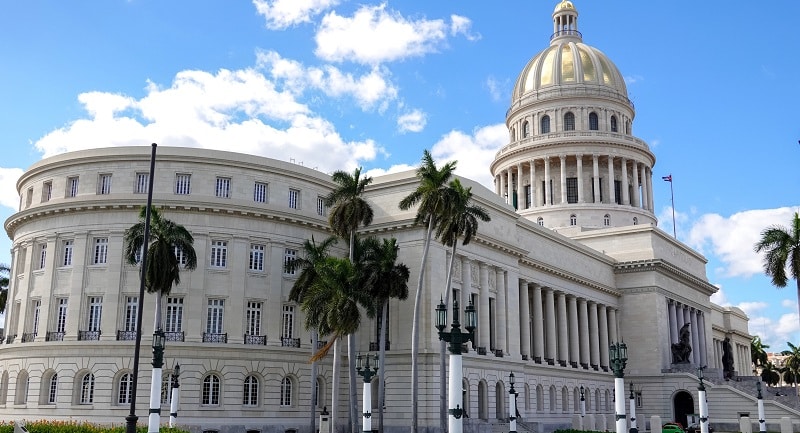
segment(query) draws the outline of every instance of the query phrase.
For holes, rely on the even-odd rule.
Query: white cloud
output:
[[[332,123],[313,112],[290,91],[282,89],[255,69],[221,70],[215,74],[201,71],[183,71],[177,74],[172,84],[164,89],[150,82],[144,97],[138,100],[129,97],[98,92],[82,93],[78,98],[89,114],[87,118],[79,119],[46,135],[35,143],[35,147],[46,156],[80,149],[129,145],[145,145],[155,141],[163,146],[179,146],[229,150],[287,160],[291,158],[326,172],[338,169],[350,169],[360,165],[362,161],[374,159],[377,153],[383,151],[372,140],[348,141],[343,139]]]
[[[767,308],[768,304],[765,302],[752,301],[748,302],[742,302],[737,305],[737,307],[744,311],[749,317],[753,317],[756,313],[761,311]]]
[[[717,285],[718,291],[710,296],[710,301],[717,305],[724,306],[730,305],[729,301],[728,301],[724,291],[721,286]]]
[[[397,164],[399,165],[394,165],[387,169],[377,168],[371,169],[365,172],[365,176],[375,177],[384,175],[389,174],[402,172],[412,170],[416,170],[417,167],[406,164]]]
[[[0,168],[0,185],[4,185],[0,190],[0,205],[10,208],[15,211],[19,208],[19,203],[20,197],[16,189],[16,183],[20,176],[23,174],[24,170],[20,168]]]
[[[265,17],[267,27],[271,29],[283,29],[299,23],[310,22],[311,18],[338,4],[339,0],[252,0],[259,14]]]
[[[731,277],[740,276],[747,277],[763,272],[761,257],[753,251],[753,247],[760,237],[761,232],[766,228],[772,225],[787,225],[797,208],[784,208],[744,211],[725,217],[718,214],[707,214],[703,215],[693,223],[689,233],[687,243],[699,251],[706,253],[710,252],[720,259],[724,264],[723,275]]]
[[[501,84],[493,77],[491,76],[487,78],[485,85],[488,89],[491,96],[494,101],[499,101],[503,97],[501,89]]]
[[[471,33],[471,27],[472,23],[469,18],[457,15],[451,15],[451,20],[450,31],[452,35],[464,35],[465,38],[470,41],[476,41],[482,38],[479,33]]]
[[[427,120],[425,113],[418,109],[416,109],[408,113],[399,116],[397,121],[398,129],[401,133],[410,132],[420,132],[424,129]]]
[[[323,18],[315,38],[317,45],[315,54],[324,60],[338,62],[348,61],[372,65],[419,56],[435,51],[446,42],[448,33],[465,35],[470,40],[476,36],[469,34],[470,22],[467,18],[453,15],[453,22],[449,25],[442,19],[429,20],[425,19],[412,20],[404,17],[398,12],[387,9],[387,3],[377,5],[363,5],[350,18],[339,15],[334,11],[327,13]]]
[[[786,308],[790,308],[795,309],[797,308],[797,302],[796,300],[784,299],[781,303],[782,306]]]
[[[488,169],[498,150],[508,142],[508,131],[505,125],[501,123],[480,128],[475,131],[471,136],[459,131],[452,131],[441,138],[433,147],[431,152],[436,161],[444,162],[454,160],[458,161],[456,173],[481,183],[490,190],[494,190],[493,178]]]

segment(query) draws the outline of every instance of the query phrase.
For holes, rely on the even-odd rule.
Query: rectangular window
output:
[[[100,331],[101,318],[102,310],[102,297],[93,296],[88,298],[88,308],[87,327],[87,331]]]
[[[247,335],[261,335],[262,302],[249,301],[247,305],[246,318],[246,327],[245,331]]]
[[[33,188],[31,187],[27,190],[26,195],[26,208],[31,206],[32,202],[33,194]]]
[[[62,266],[67,267],[72,266],[74,244],[73,240],[65,240],[63,243],[63,255]]]
[[[96,238],[95,241],[94,251],[93,264],[106,264],[108,255],[108,238]]]
[[[567,198],[567,203],[578,203],[578,180],[575,176],[566,178]]]
[[[296,275],[296,269],[286,269],[286,265],[292,260],[297,259],[297,250],[286,248],[284,256],[284,269],[285,269],[284,273],[287,275]]]
[[[124,319],[123,330],[127,332],[135,332],[139,305],[138,296],[127,296],[126,298]]]
[[[263,271],[265,250],[265,246],[258,244],[251,244],[250,258],[249,263],[249,269],[253,271]]]
[[[619,205],[622,204],[622,192],[621,181],[617,180],[614,181],[615,197],[615,203]]]
[[[16,268],[18,274],[24,274],[26,271],[27,248],[21,248],[16,256],[17,258],[16,262],[17,266]]]
[[[180,266],[185,267],[187,262],[187,256],[181,247],[175,245],[174,250],[174,254]]]
[[[321,216],[326,216],[327,212],[327,210],[325,204],[325,198],[321,196],[317,196],[317,214]]]
[[[493,351],[495,348],[496,329],[495,318],[495,299],[490,297],[489,302],[489,349]]]
[[[524,186],[526,199],[525,204],[525,208],[531,208],[533,203],[532,198],[532,190],[531,185],[526,185],[525,188]]]
[[[42,198],[42,202],[47,202],[51,199],[52,195],[52,181],[48,181],[43,183]]]
[[[230,194],[231,180],[230,178],[221,177],[217,177],[216,182],[215,193],[216,197],[225,198],[230,198]]]
[[[299,197],[300,191],[295,189],[290,189],[288,195],[288,204],[289,208],[294,209],[299,209]]]
[[[211,261],[210,266],[213,267],[222,268],[226,267],[227,261],[227,242],[223,241],[212,241],[211,254]]]
[[[104,195],[111,193],[111,186],[112,174],[100,174],[98,180],[98,194]]]
[[[268,199],[268,184],[263,182],[255,182],[254,187],[254,202],[262,203],[266,203]]]
[[[38,328],[40,320],[40,314],[41,300],[35,300],[32,304],[32,316],[31,331],[35,338],[38,334]]]
[[[189,195],[191,186],[191,174],[180,174],[176,174],[175,190],[175,194],[180,195]]]
[[[224,303],[224,299],[208,299],[207,316],[207,320],[206,333],[213,334],[221,334],[223,331]]]
[[[47,245],[48,244],[44,243],[39,245],[39,258],[38,269],[44,269],[46,264]]]
[[[176,297],[168,297],[166,303],[165,326],[165,332],[182,332],[183,303],[185,299]]]
[[[139,194],[144,194],[148,193],[149,183],[149,173],[137,172],[135,175],[134,193]]]
[[[286,305],[283,307],[282,326],[282,332],[281,336],[284,338],[293,338],[294,312],[294,306],[290,305]]]
[[[78,193],[79,176],[67,177],[67,184],[66,197],[76,197]]]
[[[56,333],[65,333],[67,313],[68,298],[58,298],[57,302],[56,321]]]

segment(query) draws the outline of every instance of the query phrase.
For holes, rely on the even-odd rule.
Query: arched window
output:
[[[541,134],[545,134],[550,133],[550,118],[547,114],[541,118],[540,123],[540,132]]]
[[[325,382],[323,377],[318,376],[316,379],[315,390],[315,406],[319,409],[323,408],[324,404],[326,400],[325,389]]]
[[[543,226],[544,226],[543,217],[538,217],[537,220],[538,225]]]
[[[564,116],[564,128],[562,128],[566,131],[570,131],[575,130],[575,115],[571,112],[567,112]]]
[[[630,120],[627,120],[625,124],[625,134],[630,135],[631,133],[631,124]]]
[[[551,385],[549,389],[549,410],[551,413],[555,413],[557,409],[556,402],[557,402],[556,397],[556,389],[554,385]]]
[[[465,377],[462,381],[462,405],[465,412],[468,417],[469,413],[470,406],[470,400],[471,397],[470,392],[470,388],[468,380]]]
[[[637,217],[633,217],[633,225],[638,225],[638,219]]]
[[[478,385],[478,418],[484,420],[488,420],[488,387],[487,383],[483,380],[481,380]]]
[[[203,379],[201,397],[201,405],[215,406],[220,404],[220,400],[221,382],[219,377],[215,374],[209,374]]]
[[[599,130],[599,125],[598,116],[595,112],[591,112],[589,116],[589,129],[592,130]]]
[[[496,419],[501,420],[506,418],[508,414],[507,410],[505,408],[505,402],[509,395],[504,391],[504,387],[502,382],[498,381],[495,388],[495,395],[496,403],[495,401],[496,411]]]
[[[569,394],[568,389],[566,386],[562,388],[562,411],[563,413],[567,413],[569,409]]]
[[[94,375],[91,373],[87,373],[82,377],[81,381],[79,399],[79,404],[92,404],[93,402],[94,387],[95,381]]]
[[[610,409],[611,405],[610,403],[611,399],[610,392],[609,390],[605,390],[604,407],[604,409],[607,413]]]
[[[604,220],[604,226],[609,226],[610,224],[610,216],[609,214],[605,214],[604,217],[603,222]]]
[[[570,226],[576,226],[577,224],[577,218],[576,214],[571,214],[570,217]]]
[[[516,130],[513,126],[510,130],[510,140],[513,141],[511,142],[516,141]]]
[[[610,124],[612,133],[613,132],[618,132],[617,120],[616,116],[612,115],[610,119]]]
[[[132,384],[132,376],[130,373],[126,373],[121,375],[118,382],[117,405],[125,405],[130,404],[131,400]]]
[[[259,382],[258,378],[252,375],[248,375],[245,379],[243,386],[243,406],[257,406],[259,403]]]
[[[592,398],[592,393],[588,387],[585,390],[585,403],[586,411],[590,413],[592,406],[591,402]]]
[[[4,404],[7,400],[7,394],[9,382],[9,376],[8,371],[4,371],[2,376],[0,379],[0,401]]]
[[[42,376],[40,391],[40,404],[56,404],[58,377],[56,372],[52,370],[47,370]]]
[[[574,412],[579,412],[580,406],[580,392],[579,388],[576,387],[573,392],[573,402]]]
[[[291,406],[293,401],[293,383],[290,377],[287,376],[283,378],[281,383],[280,400],[280,406],[285,407]]]
[[[523,124],[523,138],[525,138],[529,137],[530,133],[530,126],[528,121],[525,121]]]
[[[27,396],[29,385],[29,376],[26,370],[21,370],[17,376],[15,397],[14,400],[15,404],[25,404],[27,401]]]
[[[531,407],[531,392],[530,385],[526,383],[524,389],[524,406],[525,412],[530,411]],[[525,415],[524,411],[522,415]]]
[[[601,407],[601,393],[599,389],[595,389],[595,397],[594,408],[595,412],[598,412],[600,407]]]
[[[171,391],[172,385],[171,381],[172,377],[172,372],[163,371],[162,375],[161,386],[161,405],[169,405],[171,400]]]
[[[543,388],[541,385],[537,385],[536,390],[536,408],[537,412],[543,412],[544,410],[544,399]]]

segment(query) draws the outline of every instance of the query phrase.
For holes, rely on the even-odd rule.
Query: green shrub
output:
[[[89,423],[74,421],[50,421],[41,420],[26,422],[25,425],[30,433],[125,433],[126,429],[125,425],[110,426],[104,425],[98,425]],[[14,423],[0,422],[0,433],[13,433],[14,429]],[[189,433],[188,431],[176,428],[160,427],[160,433]],[[148,429],[146,425],[139,425],[137,428],[137,433],[147,433]]]

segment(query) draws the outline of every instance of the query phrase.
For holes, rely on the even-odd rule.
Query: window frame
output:
[[[223,240],[211,240],[210,257],[210,268],[222,269],[227,268],[227,241]]]
[[[291,209],[300,210],[300,190],[295,188],[290,188],[288,191],[288,207]]]
[[[221,379],[216,373],[211,373],[206,375],[203,379],[201,387],[201,395],[200,406],[220,406],[221,384]]]
[[[218,176],[215,182],[215,196],[218,198],[231,198],[231,185],[232,181],[230,177]]]
[[[66,183],[66,191],[65,196],[68,198],[72,198],[77,197],[79,190],[79,176],[68,176]]]
[[[253,200],[257,203],[268,203],[269,196],[268,191],[268,182],[255,181],[254,184]]]
[[[108,251],[109,241],[108,237],[99,237],[94,239],[94,243],[92,265],[107,265],[108,259]]]
[[[175,178],[175,186],[174,191],[175,195],[191,195],[191,173],[176,173]]]
[[[248,270],[255,272],[264,272],[264,267],[266,245],[262,244],[254,243],[250,243],[250,249]]]
[[[112,174],[108,173],[102,173],[98,175],[97,195],[106,195],[111,194],[112,182]]]

